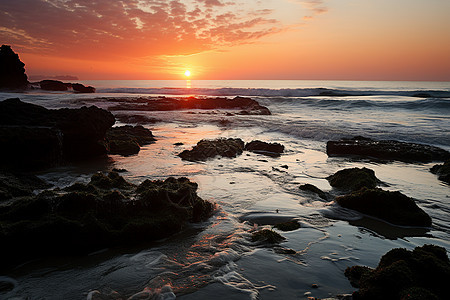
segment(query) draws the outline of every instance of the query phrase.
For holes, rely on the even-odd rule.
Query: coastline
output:
[[[126,157],[110,155],[110,162],[101,168],[105,171],[113,167],[128,169],[124,177],[138,184],[146,178],[161,178],[172,175],[189,177],[199,183],[199,195],[205,199],[211,199],[219,204],[221,209],[211,220],[201,226],[201,232],[186,231],[187,236],[170,238],[167,244],[158,242],[156,247],[140,249],[137,253],[130,249],[123,252],[148,258],[141,271],[135,270],[136,277],[141,276],[147,278],[126,283],[134,288],[117,285],[113,278],[107,276],[102,280],[112,280],[106,285],[126,296],[138,292],[143,282],[153,289],[161,286],[161,282],[170,281],[182,300],[223,290],[226,295],[244,296],[258,295],[263,299],[310,295],[321,298],[354,291],[342,274],[346,266],[361,264],[375,267],[382,254],[395,247],[405,247],[409,249],[431,242],[449,249],[447,241],[448,231],[445,226],[445,212],[442,216],[432,206],[439,205],[440,209],[447,209],[446,194],[449,188],[427,170],[435,163],[415,164],[396,162],[381,162],[366,160],[353,161],[345,158],[330,158],[324,153],[325,145],[323,141],[312,138],[306,139],[262,127],[259,121],[272,122],[282,114],[274,104],[269,104],[275,116],[231,116],[231,125],[217,126],[212,122],[225,117],[215,114],[203,114],[197,110],[193,115],[182,112],[166,114],[157,112],[150,115],[165,120],[161,123],[144,125],[151,129],[158,141],[142,148],[138,155]],[[421,235],[405,227],[405,233],[392,236],[383,236],[383,231],[377,231],[381,224],[371,228],[366,224],[353,226],[347,222],[359,215],[344,214],[346,221],[336,218],[336,214],[346,212],[337,210],[327,203],[298,191],[299,183],[311,183],[326,191],[332,190],[324,178],[342,168],[355,166],[359,167],[370,166],[381,180],[389,184],[388,190],[400,190],[409,196],[419,200],[419,205],[432,216],[434,224],[432,230]],[[214,159],[201,164],[181,161],[175,155],[185,149],[191,149],[201,138],[240,137],[248,142],[255,138],[279,142],[287,146],[287,152],[279,158],[269,158],[250,153],[234,159]],[[242,214],[265,212],[275,216],[277,209],[284,215],[300,218],[301,229],[282,234],[288,238],[282,245],[302,253],[297,259],[274,253],[270,247],[256,247],[248,242],[248,235],[252,228],[249,223],[237,221]],[[86,182],[86,174],[79,166],[52,170],[40,176],[60,185],[66,185],[65,181],[81,180]],[[199,284],[199,290],[191,288],[197,284],[182,281],[189,275],[201,278],[195,267],[199,262],[209,265],[218,265],[207,275],[214,279],[212,285],[216,288]],[[36,286],[31,293],[32,275],[20,271],[19,284],[15,293],[32,295],[40,289]],[[128,262],[127,253],[105,260],[98,256],[98,263],[111,266],[123,264],[139,268],[139,264]],[[178,270],[173,261],[181,261],[181,276],[164,275],[151,266],[169,270]],[[38,285],[43,287],[46,283],[57,282],[59,270],[53,275],[45,276]],[[62,95],[69,101],[49,106],[79,106],[71,96]],[[95,283],[88,284],[78,284],[78,292],[98,289]],[[308,274],[308,278],[296,278],[297,287],[293,289],[289,287],[294,274]],[[272,268],[287,270],[279,279],[269,274]],[[101,267],[90,266],[94,278],[100,278]],[[179,254],[175,249],[180,241],[187,244]],[[79,277],[82,273],[72,269],[70,276]],[[266,276],[255,266],[263,266],[267,269]],[[241,289],[235,287],[236,282],[245,283]],[[110,273],[121,278],[119,269]],[[191,293],[183,296],[182,289],[187,288]],[[311,289],[312,283],[317,283],[320,289]],[[72,178],[62,179],[68,172]],[[333,279],[323,271],[331,272]],[[45,103],[46,95],[40,95]],[[388,232],[394,232],[388,225]],[[254,122],[252,127],[246,123]],[[234,277],[237,271],[240,277]],[[56,99],[62,94],[55,94]]]

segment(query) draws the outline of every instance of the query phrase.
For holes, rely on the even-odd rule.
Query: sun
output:
[[[191,73],[189,70],[186,70],[184,73],[184,74],[186,77],[190,77]]]

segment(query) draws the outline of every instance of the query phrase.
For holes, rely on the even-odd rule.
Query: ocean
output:
[[[450,151],[450,82],[294,81],[199,81],[195,80],[161,81],[118,81],[81,81],[97,88],[97,94],[81,94],[33,91],[22,93],[0,93],[0,100],[17,97],[24,101],[51,108],[74,107],[93,104],[106,109],[113,105],[107,98],[134,98],[150,96],[184,97],[229,97],[242,96],[251,97],[270,109],[273,115],[226,115],[216,110],[202,110],[159,112],[127,111],[120,114],[143,115],[158,119],[157,123],[146,125],[156,137],[156,143],[142,147],[139,154],[126,157],[111,154],[109,161],[97,164],[64,166],[40,172],[39,176],[58,187],[64,187],[76,182],[88,182],[92,173],[119,168],[129,170],[122,176],[136,184],[149,179],[185,176],[198,183],[201,198],[218,203],[218,209],[207,222],[193,225],[182,232],[164,240],[131,247],[104,249],[84,257],[63,257],[43,259],[18,266],[9,274],[0,274],[0,280],[14,282],[15,289],[0,297],[23,299],[147,299],[149,290],[162,299],[303,299],[309,297],[326,298],[355,291],[344,275],[345,268],[355,265],[377,266],[381,256],[391,249],[400,247],[409,249],[426,244],[435,244],[450,250],[450,187],[428,171],[435,163],[388,162],[327,156],[325,149],[326,142],[346,137],[363,136],[374,139],[388,139],[433,145]],[[395,226],[340,207],[332,201],[326,201],[300,190],[299,185],[310,183],[325,191],[333,191],[326,177],[343,168],[366,167],[375,171],[377,177],[387,185],[383,189],[401,192],[415,199],[417,204],[431,216],[434,225],[428,229]],[[238,137],[245,141],[258,140],[282,143],[286,152],[277,159],[249,152],[235,158],[218,158],[199,163],[183,161],[176,155],[186,149],[191,149],[201,138]],[[264,247],[251,242],[251,231],[264,220],[272,220],[296,217],[302,226],[297,230],[280,233],[287,239],[279,245],[296,251],[295,255],[281,254],[272,247]]]

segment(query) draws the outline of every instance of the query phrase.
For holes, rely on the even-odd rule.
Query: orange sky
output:
[[[191,70],[193,79],[314,79],[385,80],[433,80],[450,81],[450,1],[440,0],[266,0],[176,0],[170,1],[152,0],[0,0],[0,43],[11,45],[25,64],[28,75],[73,75],[83,79],[184,79],[184,70]]]

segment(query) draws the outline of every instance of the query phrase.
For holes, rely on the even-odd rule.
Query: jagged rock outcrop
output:
[[[25,73],[24,63],[20,60],[18,55],[13,51],[9,45],[2,45],[0,48],[0,89],[25,89],[28,85],[28,79]]]
[[[245,150],[264,155],[274,157],[279,157],[284,151],[284,146],[278,143],[269,143],[257,140],[255,140],[250,142],[245,145]]]
[[[42,90],[53,91],[67,91],[71,86],[71,84],[69,83],[65,83],[61,81],[55,80],[43,80],[39,82],[39,85]]]
[[[94,87],[90,86],[86,86],[82,84],[78,83],[71,83],[71,86],[74,92],[83,93],[95,93],[96,89]]]
[[[344,156],[353,155],[388,160],[395,160],[407,162],[419,162],[444,161],[450,158],[450,153],[443,149],[437,147],[421,144],[401,142],[393,140],[374,140],[363,137],[354,137],[350,139],[342,139],[338,141],[328,141],[326,147],[327,154],[330,156]]]
[[[136,154],[140,151],[140,147],[144,145],[149,144],[155,141],[155,139],[151,131],[147,129],[140,125],[135,126],[125,125],[127,126],[114,127],[108,130],[106,137],[107,137],[109,144],[109,154],[117,154],[126,156],[129,155]]]
[[[80,93],[95,93],[96,89],[94,87],[90,86],[86,86],[82,84],[78,83],[66,83],[61,81],[55,80],[50,80],[46,79],[48,80],[43,80],[36,83],[33,83],[38,85],[40,89],[48,91],[67,91],[71,89],[75,92]]]
[[[421,209],[417,205],[413,199],[397,191],[393,192],[389,191],[385,191],[379,188],[369,189],[365,187],[348,195],[336,197],[336,202],[343,207],[355,210],[364,214],[375,217],[396,225],[407,226],[413,226],[430,227],[432,223],[430,216]]]
[[[169,178],[163,181],[154,181],[146,180],[137,186],[128,182],[113,171],[107,175],[100,173],[94,174],[88,184],[77,183],[62,190],[48,190],[36,195],[21,198],[7,206],[0,206],[0,218],[2,222],[0,229],[0,244],[9,246],[0,248],[0,261],[1,265],[22,261],[43,255],[84,254],[106,247],[137,244],[167,237],[181,230],[190,222],[198,222],[206,220],[212,213],[214,208],[213,204],[200,198],[196,193],[198,185],[186,178]],[[30,244],[34,248],[30,252]]]
[[[440,164],[436,165],[433,166],[430,171],[434,174],[438,175],[438,179],[450,184],[450,160],[447,160],[444,164]]]
[[[416,248],[412,251],[402,248],[393,249],[383,255],[377,267],[373,269],[363,266],[356,266],[350,267],[345,270],[345,275],[353,286],[360,289],[353,293],[353,300],[360,300],[385,299],[391,300],[422,299],[435,300],[448,298],[448,284],[450,277],[450,263],[446,249],[435,245],[425,245]]]
[[[356,168],[344,169],[339,171],[334,174],[327,177],[327,179],[331,186],[338,188],[343,190],[354,191],[358,190],[363,187],[370,188],[375,188],[381,181],[375,176],[375,172],[373,170],[363,167],[365,168]]]
[[[192,150],[185,150],[179,154],[178,154],[182,159],[190,161],[202,161],[218,156],[231,158],[236,156],[242,154],[244,147],[244,143],[241,139],[237,138],[221,138],[213,140],[202,140],[198,142],[196,146],[194,146]]]
[[[201,109],[227,109],[240,110],[237,114],[256,115],[270,115],[271,113],[267,107],[262,106],[255,100],[244,97],[236,97],[231,99],[222,97],[218,98],[197,98],[193,97],[183,98],[153,97],[149,98],[139,98],[130,100],[126,98],[116,98],[108,99],[108,101],[118,103],[118,104],[109,108],[112,111],[126,111],[130,110],[135,111],[167,111],[178,110]]]
[[[63,109],[53,110],[32,104],[23,102],[17,98],[0,101],[0,140],[2,144],[0,151],[0,166],[18,169],[29,170],[57,165],[62,161],[71,161],[87,159],[107,154],[108,146],[105,137],[106,132],[115,122],[114,116],[109,112],[94,106],[77,109]]]
[[[11,199],[15,197],[32,196],[34,190],[45,189],[52,186],[36,176],[32,174],[28,174],[12,173],[4,171],[0,171],[0,201],[7,200]]]

